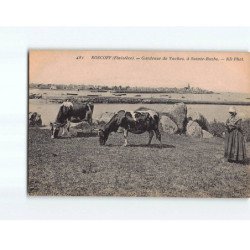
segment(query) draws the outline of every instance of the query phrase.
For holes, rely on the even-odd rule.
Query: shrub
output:
[[[221,122],[217,122],[215,119],[211,124],[210,122],[210,134],[211,132],[214,136],[221,137],[225,137],[223,136],[226,130],[226,128],[225,123]],[[249,119],[242,121],[242,127],[243,133],[245,137],[246,141],[250,141],[250,119]]]
[[[209,132],[215,136],[219,137],[223,137],[224,134],[226,130],[225,123],[221,122],[217,122],[215,119],[211,124],[210,122],[209,131]]]
[[[250,141],[250,119],[248,119],[242,122],[242,127],[243,133],[245,137],[246,141]]]

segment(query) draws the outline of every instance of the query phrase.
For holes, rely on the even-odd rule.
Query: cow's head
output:
[[[56,123],[50,123],[51,129],[51,138],[53,139],[58,137],[59,132],[60,128],[60,124]]]
[[[103,131],[105,130],[99,129],[98,133],[99,139],[100,146],[101,145],[105,145],[106,142],[108,138],[108,134],[109,136],[108,132]]]

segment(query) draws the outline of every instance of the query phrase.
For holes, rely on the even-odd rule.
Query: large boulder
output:
[[[188,115],[188,120],[191,120],[197,122],[203,130],[210,131],[210,126],[208,121],[207,120],[201,113],[197,112],[193,112]]]
[[[214,136],[212,134],[205,130],[202,130],[202,137],[208,139],[208,138],[212,138]]]
[[[162,115],[168,116],[171,120],[175,122],[178,128],[178,133],[184,133],[186,128],[187,120],[187,106],[183,103],[178,103],[171,106],[165,106],[167,107],[163,110]]]
[[[96,119],[99,125],[100,124],[104,124],[108,123],[115,114],[114,112],[106,112],[102,113],[99,117],[99,118]]]
[[[178,129],[178,127],[175,122],[171,120],[168,116],[162,115],[160,119],[160,127],[162,128],[163,132],[170,134],[174,134],[177,133]]]
[[[83,122],[77,123],[71,123],[70,125],[71,129],[76,130],[80,130],[85,133],[90,133],[92,132],[92,128],[90,124],[88,122],[84,121]]]
[[[194,121],[189,121],[186,127],[186,134],[189,136],[201,138],[203,137],[203,133],[202,129],[198,123]]]

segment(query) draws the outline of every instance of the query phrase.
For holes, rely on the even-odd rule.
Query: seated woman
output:
[[[246,151],[244,135],[243,134],[241,124],[241,120],[237,115],[236,109],[234,107],[230,107],[229,110],[230,117],[227,119],[226,124],[227,132],[226,130],[225,145],[225,150],[224,157],[230,162],[234,162],[243,163],[246,159]]]

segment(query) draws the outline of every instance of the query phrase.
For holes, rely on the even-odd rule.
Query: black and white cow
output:
[[[148,146],[150,144],[155,132],[157,139],[161,142],[161,135],[159,129],[159,115],[157,112],[150,110],[145,110],[128,112],[121,110],[115,114],[108,123],[104,125],[104,127],[98,131],[100,145],[105,145],[109,135],[112,132],[117,132],[118,128],[120,127],[124,129],[124,135],[125,141],[124,146],[127,146],[128,143],[127,138],[129,132],[136,134],[141,134],[147,131],[149,133],[149,137]]]
[[[60,106],[56,119],[54,123],[50,123],[51,127],[51,138],[57,138],[61,127],[63,130],[62,135],[64,135],[66,129],[69,133],[70,123],[70,122],[77,123],[77,122],[86,121],[91,125],[92,123],[92,116],[94,108],[94,105],[91,103],[74,103],[74,104],[68,101],[66,101]]]

